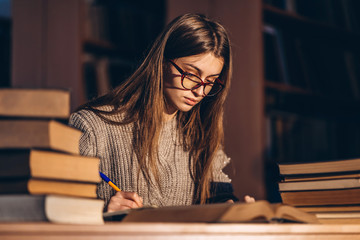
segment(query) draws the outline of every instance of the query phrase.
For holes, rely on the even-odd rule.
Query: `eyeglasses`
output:
[[[203,80],[199,77],[193,74],[186,72],[183,70],[171,60],[168,61],[179,71],[181,78],[181,83],[184,88],[188,90],[194,90],[202,86],[204,86],[203,93],[204,96],[213,96],[217,94],[223,89],[224,85],[222,81],[217,77],[213,77],[212,79],[207,79]]]

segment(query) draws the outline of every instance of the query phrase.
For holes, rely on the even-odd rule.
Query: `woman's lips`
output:
[[[189,98],[185,97],[185,103],[192,106],[196,105],[196,104],[199,102],[194,99]]]

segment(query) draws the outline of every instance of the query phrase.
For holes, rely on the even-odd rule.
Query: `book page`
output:
[[[305,212],[301,210],[291,206],[279,204],[275,204],[277,205],[272,205],[277,208],[276,212],[275,217],[279,219],[286,219],[292,221],[300,222],[313,223],[318,223],[318,220],[315,215],[308,213]]]
[[[219,222],[245,222],[260,221],[267,222],[269,221],[275,216],[273,211],[270,207],[268,202],[264,201],[259,201],[252,203],[248,203],[234,204],[227,210],[219,220]]]

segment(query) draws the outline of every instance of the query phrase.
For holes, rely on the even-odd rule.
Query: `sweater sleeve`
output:
[[[80,154],[86,156],[96,157],[97,148],[96,147],[96,137],[93,130],[90,125],[86,120],[87,119],[83,116],[84,112],[83,113],[82,111],[71,114],[69,121],[69,125],[82,131],[82,134],[80,138],[79,147]]]
[[[99,168],[101,169],[102,162],[102,158],[100,155],[101,150],[99,150],[98,142],[98,138],[95,130],[98,125],[93,115],[93,113],[85,110],[81,110],[72,114],[71,115],[69,121],[69,125],[82,131],[82,134],[80,138],[79,146],[79,150],[81,155],[86,156],[96,157],[100,158],[100,164]],[[104,181],[100,181],[97,185],[97,191],[98,198],[104,200],[104,211],[106,210],[109,201],[112,195],[112,191],[109,187]]]
[[[231,199],[238,202],[238,198],[233,194],[233,188],[229,176],[224,173],[223,170],[229,163],[230,162],[230,158],[225,154],[223,150],[219,150],[216,154],[213,164],[213,166],[212,181],[210,187],[210,192],[211,196],[208,200],[209,204],[210,203],[224,202]]]

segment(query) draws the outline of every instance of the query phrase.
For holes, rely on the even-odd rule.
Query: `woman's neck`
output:
[[[168,105],[165,103],[164,115],[163,115],[165,123],[166,122],[167,122],[173,119],[176,115],[178,111],[178,110],[170,105]]]
[[[173,119],[176,115],[177,111],[176,111],[172,113],[164,112],[164,116],[163,114],[164,118],[164,121],[167,122]]]

